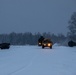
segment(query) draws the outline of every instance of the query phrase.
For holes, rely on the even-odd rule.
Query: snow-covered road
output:
[[[41,47],[35,46],[11,46],[9,50],[0,50],[0,75],[76,75],[76,47],[71,47],[73,48],[62,46],[55,46],[54,44],[53,49],[49,49],[49,48],[42,49]]]

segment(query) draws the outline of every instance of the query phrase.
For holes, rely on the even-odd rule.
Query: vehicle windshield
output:
[[[51,43],[51,41],[49,40],[45,40],[42,42],[47,43]]]

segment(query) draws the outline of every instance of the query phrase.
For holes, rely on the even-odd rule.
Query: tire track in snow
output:
[[[13,75],[23,70],[26,70],[27,69],[32,65],[33,61],[36,57],[36,54],[32,59],[27,66],[24,66],[8,74],[9,75]]]

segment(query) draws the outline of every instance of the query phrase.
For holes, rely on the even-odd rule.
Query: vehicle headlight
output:
[[[51,46],[50,42],[48,45],[49,46]]]
[[[43,45],[46,46],[46,44]]]
[[[41,45],[41,43],[38,44]]]

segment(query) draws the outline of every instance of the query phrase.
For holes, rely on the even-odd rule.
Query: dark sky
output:
[[[49,32],[57,34],[60,33],[66,34],[68,30],[67,28],[68,24],[68,20],[69,21],[72,14],[74,14],[72,13],[76,11],[76,0],[0,0],[0,34],[4,33],[19,32],[31,32],[33,33],[38,32],[42,33],[45,32]]]

